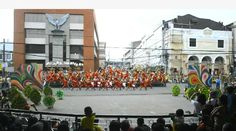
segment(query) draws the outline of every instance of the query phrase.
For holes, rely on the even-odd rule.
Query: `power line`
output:
[[[198,49],[175,49],[171,48],[173,49],[169,48],[165,49],[159,48],[152,48],[148,47],[142,48],[143,47],[138,48],[126,47],[112,46],[108,47],[110,46],[106,46],[106,48],[122,49],[129,49],[144,50],[149,50],[147,49],[154,50],[165,50],[180,51],[196,51],[211,52],[232,52],[234,51],[229,51],[213,50],[206,50],[200,49],[202,50]],[[43,44],[27,43],[15,43],[11,42],[13,43],[5,43],[6,46],[8,44],[12,45],[17,44],[28,45],[26,44],[33,45],[50,45],[48,44]],[[88,48],[87,47],[93,48],[97,46],[82,45],[77,45],[80,46]],[[53,44],[53,46],[64,46],[61,44]],[[77,46],[75,45],[65,45],[68,46]]]

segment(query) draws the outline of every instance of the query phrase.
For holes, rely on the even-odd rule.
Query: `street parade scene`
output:
[[[206,16],[189,11],[182,14],[175,11],[165,19],[158,10],[125,10],[73,9],[0,9],[0,18],[6,19],[11,15],[12,19],[8,21],[13,25],[12,39],[1,39],[4,34],[0,30],[0,131],[236,131],[236,34],[236,18],[232,18],[225,23],[216,21],[211,16],[218,14],[214,12]],[[150,29],[149,33],[144,33],[141,27]],[[135,38],[131,38],[131,35],[140,34]],[[125,25],[120,20],[127,20]],[[129,36],[125,43],[125,36]],[[156,26],[149,27],[151,23]],[[136,30],[131,30],[133,25]],[[114,40],[112,43],[109,39]]]

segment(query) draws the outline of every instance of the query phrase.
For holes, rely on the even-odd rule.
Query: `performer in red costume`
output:
[[[77,78],[77,74],[74,72],[71,78],[71,84],[73,88],[78,88],[79,87],[79,83]]]
[[[63,84],[62,88],[68,88],[68,81],[64,76],[61,80],[62,85]]]

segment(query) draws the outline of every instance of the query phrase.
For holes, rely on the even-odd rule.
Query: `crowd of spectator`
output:
[[[194,112],[199,118],[199,122],[190,124],[185,121],[184,113],[184,109],[177,109],[175,113],[170,115],[171,123],[166,124],[165,119],[161,117],[156,119],[157,120],[150,125],[145,124],[144,118],[140,117],[137,118],[137,126],[133,127],[130,123],[128,119],[120,121],[116,120],[112,120],[109,124],[109,128],[106,130],[113,131],[236,131],[236,101],[235,88],[230,86],[226,88],[226,90],[224,93],[217,97],[218,94],[214,91],[210,93],[209,99],[207,100],[205,95],[201,94],[197,94],[196,100],[192,100],[194,108]],[[2,112],[0,114],[0,131],[68,131],[70,130],[68,121],[61,121],[57,123],[52,123],[43,120],[39,120],[35,117],[30,117],[25,121],[6,113]],[[80,131],[101,131],[105,130],[104,128],[95,123],[96,115],[90,106],[84,107],[84,117],[81,118],[80,125],[78,129]],[[27,127],[24,129],[22,125],[26,123]]]

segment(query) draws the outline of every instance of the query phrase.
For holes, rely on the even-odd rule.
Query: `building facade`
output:
[[[96,26],[94,10],[90,9],[16,9],[14,12],[14,52],[13,57],[15,69],[21,64],[28,63],[36,63],[43,64],[45,68],[48,63],[52,63],[57,64],[74,62],[82,66],[85,71],[93,71],[97,69],[99,65],[99,56],[98,52],[99,42],[98,34]]]
[[[103,67],[105,67],[106,57],[106,42],[100,42],[99,45],[99,67],[105,68]]]
[[[189,14],[181,16],[165,22],[163,22],[163,46],[164,50],[162,54],[162,59],[168,73],[181,75],[182,74],[187,74],[188,70],[188,65],[206,65],[210,73],[214,75],[218,75],[222,74],[229,73],[230,66],[232,63],[232,33],[230,29],[225,26],[220,22],[216,22],[209,19],[205,19],[196,17]]]
[[[139,41],[135,41],[131,42],[130,47],[130,49],[126,52],[125,53],[123,56],[124,62],[125,67],[129,68],[133,68],[137,63],[137,59],[135,59],[137,53],[136,52],[138,51],[136,51],[139,46],[140,46],[141,42],[141,40]]]
[[[233,58],[236,58],[232,53],[233,49],[232,40],[232,32],[230,27],[224,26],[222,22],[217,22],[207,19],[200,18],[187,14],[167,21],[163,21],[157,28],[150,33],[145,35],[141,40],[141,42],[134,50],[134,54],[132,60],[132,65],[140,65],[145,68],[146,67],[160,66],[164,68],[167,73],[176,77],[183,75],[187,75],[189,65],[207,65],[208,69],[212,75],[218,75],[228,73],[233,63]],[[231,25],[231,27],[236,27]]]

